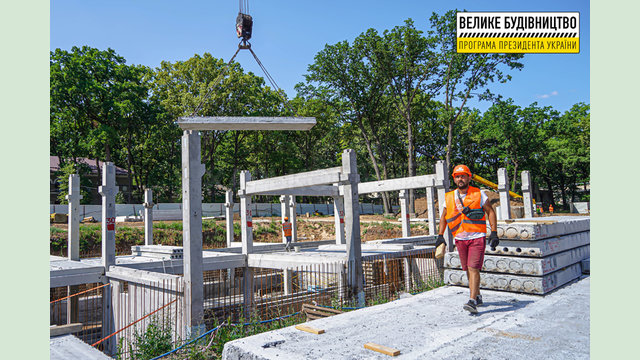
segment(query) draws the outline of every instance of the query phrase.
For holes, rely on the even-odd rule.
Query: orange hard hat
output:
[[[465,165],[460,164],[460,165],[455,166],[453,171],[452,176],[454,177],[458,174],[466,174],[471,177],[472,175],[472,174],[468,167]]]
[[[284,217],[284,220],[287,221],[290,219],[288,217]]]

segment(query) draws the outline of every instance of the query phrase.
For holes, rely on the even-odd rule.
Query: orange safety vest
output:
[[[446,214],[445,216],[447,224],[454,236],[460,232],[475,232],[486,233],[486,214],[482,219],[476,220],[470,219],[460,212],[459,212],[455,203],[455,191],[450,191],[445,194],[446,208]],[[471,209],[481,209],[481,194],[479,189],[470,185],[463,201],[463,206],[467,206]]]
[[[289,222],[284,222],[282,225],[283,233],[284,231],[284,236],[292,236],[292,224]]]

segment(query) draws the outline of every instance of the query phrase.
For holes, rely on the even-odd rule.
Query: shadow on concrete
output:
[[[507,301],[485,302],[480,306],[478,308],[478,313],[472,315],[479,315],[491,313],[495,313],[511,311],[515,311],[525,307],[533,302],[532,300],[528,300],[518,301],[509,300]],[[485,309],[490,306],[492,309]]]

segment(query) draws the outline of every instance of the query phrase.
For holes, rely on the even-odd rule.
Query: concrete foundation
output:
[[[482,271],[489,272],[522,275],[542,276],[553,272],[563,268],[580,262],[585,259],[589,258],[589,250],[590,246],[586,245],[542,258],[533,258],[485,255]],[[457,252],[445,253],[444,266],[451,269],[461,269],[460,259]]]
[[[544,276],[535,276],[513,275],[493,273],[482,273],[480,287],[482,289],[500,290],[513,292],[543,295],[567,283],[580,277],[582,272],[580,264],[578,263]],[[465,272],[461,270],[445,269],[444,274],[445,283],[449,285],[455,285],[468,286],[468,280]]]

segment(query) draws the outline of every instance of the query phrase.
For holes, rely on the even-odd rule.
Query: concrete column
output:
[[[529,171],[522,171],[521,175],[522,183],[523,201],[525,218],[531,218],[535,215],[535,211],[532,199],[533,199],[532,194],[533,190],[531,184],[531,180]]]
[[[412,271],[411,264],[409,259],[405,257],[404,259],[403,257],[404,276],[405,288],[405,292],[409,293],[411,292],[412,284],[412,280],[411,275]]]
[[[182,188],[183,210],[183,266],[185,286],[185,313],[187,337],[196,336],[205,331],[203,303],[202,214],[202,177],[205,171],[205,166],[201,162],[201,141],[199,131],[185,130],[182,139]]]
[[[80,261],[79,252],[79,225],[80,221],[79,206],[80,201],[83,197],[80,192],[80,178],[78,174],[71,174],[69,177],[69,194],[65,196],[68,201],[68,260]],[[67,300],[67,323],[69,324],[78,322],[78,297],[73,297]],[[78,292],[78,286],[68,286],[67,288],[69,296]]]
[[[336,244],[346,244],[344,230],[344,203],[343,198],[339,196],[333,197],[334,205],[334,223],[336,240]]]
[[[427,212],[429,232],[430,235],[436,235],[438,231],[436,220],[436,206],[434,205],[435,193],[435,189],[433,185],[426,187],[426,192]]]
[[[226,230],[226,235],[227,247],[229,248],[234,239],[233,214],[233,209],[234,205],[233,200],[233,194],[232,190],[227,190],[225,194],[225,205],[224,203],[225,208]]]
[[[297,220],[296,201],[296,197],[292,195],[290,196],[289,197],[289,216],[292,227],[292,243],[298,242],[297,241]]]
[[[347,248],[347,262],[349,269],[348,282],[351,292],[360,307],[364,305],[363,278],[360,230],[360,224],[359,220],[360,212],[358,188],[359,176],[357,172],[356,155],[355,151],[351,149],[345,149],[342,155],[342,173],[346,178],[346,182],[342,185],[344,197],[345,217],[345,236]]]
[[[437,193],[438,199],[438,209],[441,209],[446,204],[445,197],[445,193],[449,191],[450,179],[449,180],[448,165],[444,160],[438,160],[435,167],[436,173],[436,180],[435,185]],[[454,245],[454,241],[453,237],[449,228],[447,227],[444,234],[445,241],[447,244],[447,251],[453,251]]]
[[[281,222],[280,226],[282,238],[282,242],[286,244],[286,238],[282,229],[282,225],[285,221],[285,217],[288,217],[291,221],[289,202],[289,195],[281,195],[280,197],[281,209]]]
[[[511,219],[510,205],[509,188],[509,180],[507,172],[505,168],[499,168],[497,173],[498,179],[498,188],[500,199],[500,213],[499,215],[501,220]]]
[[[409,202],[409,192],[406,190],[400,190],[399,198],[401,211],[402,234],[403,237],[409,237],[411,233],[410,226]]]
[[[116,215],[115,198],[119,188],[115,184],[115,166],[110,162],[103,163],[102,182],[102,186],[99,186],[99,192],[102,197],[102,264],[105,268],[107,272],[110,265],[115,265],[115,219]]]
[[[99,192],[102,197],[102,264],[107,272],[109,267],[115,264],[115,219],[116,215],[115,202],[115,197],[118,192],[118,188],[115,183],[115,166],[110,162],[103,163],[102,178],[102,186],[99,186]],[[108,286],[103,289],[103,308],[102,331],[103,337],[111,334],[114,330],[113,316],[111,300],[111,290]],[[110,354],[115,353],[115,339],[109,339],[105,341],[105,353]]]
[[[79,261],[79,226],[80,220],[79,215],[79,205],[80,201],[83,197],[80,192],[80,178],[78,174],[71,174],[69,177],[69,194],[65,196],[68,201],[68,259],[71,260]]]
[[[145,240],[145,245],[153,245],[153,205],[154,207],[152,189],[145,188],[144,199],[144,204],[143,202],[144,210],[144,218]]]
[[[240,173],[240,205],[241,219],[242,241],[242,253],[248,261],[249,254],[253,253],[252,215],[250,208],[251,206],[251,196],[245,194],[246,187],[246,183],[251,180],[251,173],[245,170]],[[249,267],[245,265],[243,272],[243,305],[244,315],[246,319],[250,318],[254,303],[253,299],[254,295],[253,288],[253,270]]]

